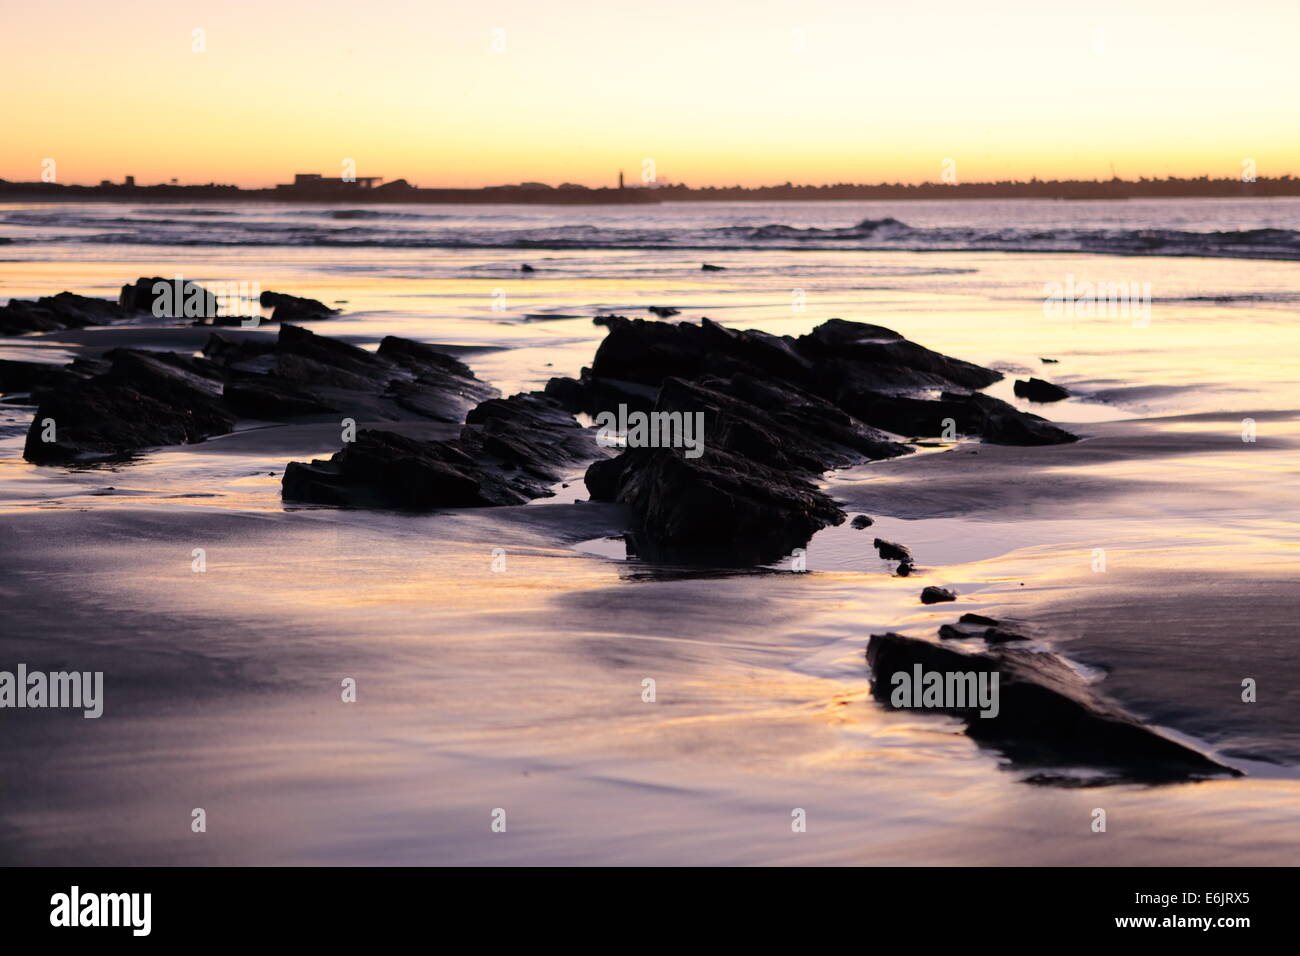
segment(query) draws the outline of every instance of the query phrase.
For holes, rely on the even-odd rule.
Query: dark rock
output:
[[[598,348],[591,367],[591,376],[637,383],[657,388],[669,377],[692,380],[708,375],[726,379],[742,372],[760,380],[781,379],[775,386],[787,383],[798,385],[815,380],[811,361],[798,353],[793,341],[759,332],[736,332],[705,319],[698,325],[691,323],[675,324],[610,316],[606,322],[609,332]]]
[[[654,559],[686,564],[693,560],[714,565],[742,565],[774,562],[805,543],[817,529],[844,521],[844,514],[817,486],[818,475],[829,468],[906,453],[911,450],[851,418],[825,400],[788,385],[780,387],[739,372],[729,379],[706,375],[693,382],[673,377],[664,380],[652,412],[658,414],[700,415],[704,432],[700,458],[687,458],[683,449],[631,449],[615,460],[598,461],[587,470],[586,482],[594,500],[617,501],[629,506],[635,520],[639,552]],[[587,377],[582,392],[590,395],[594,386],[610,380]],[[571,385],[551,391],[573,391]]]
[[[875,523],[872,518],[864,514],[861,514],[854,517],[851,522],[851,527],[860,530],[871,526]]]
[[[928,586],[920,593],[920,599],[922,603],[927,605],[944,602],[956,601],[956,595],[952,590],[936,586]]]
[[[389,390],[401,406],[433,420],[455,423],[465,421],[468,413],[479,403],[498,396],[498,390],[478,379],[469,367],[456,358],[424,344],[393,336],[386,336],[381,342],[376,353],[380,358],[393,363],[415,377],[409,381],[390,379]]]
[[[618,501],[629,506],[637,521],[634,533],[637,552],[653,562],[752,565],[774,562],[806,543],[816,530],[843,522],[844,514],[812,482],[791,471],[775,469],[711,446],[703,457],[687,460],[678,449],[634,448],[613,459],[597,461],[587,469],[586,482],[593,501]]]
[[[575,379],[564,377],[552,377],[544,387],[544,393],[570,412],[586,411],[588,393],[583,383]]]
[[[981,388],[1002,379],[1001,373],[933,351],[910,341],[894,331],[882,327],[832,318],[797,340],[800,351],[815,362],[818,375],[834,393],[833,400],[861,391],[911,391],[936,388]]]
[[[217,297],[194,281],[181,278],[165,279],[161,277],[138,278],[135,283],[124,285],[121,290],[118,305],[125,310],[148,313],[156,317],[179,318],[215,318],[219,310]]]
[[[1028,637],[996,627],[991,627],[984,631],[983,636],[984,640],[991,644],[1002,644],[1015,641],[1028,641]]]
[[[1039,403],[1045,403],[1058,401],[1069,397],[1069,392],[1061,387],[1043,380],[1031,377],[1027,380],[1015,380],[1013,387],[1015,395]]]
[[[319,416],[340,411],[337,407],[307,389],[277,376],[233,371],[229,373],[223,396],[228,407],[241,418],[276,421],[308,416]]]
[[[422,419],[458,423],[479,403],[499,393],[481,381],[460,361],[426,345],[390,336],[375,353],[285,323],[274,340],[260,334],[230,339],[214,332],[199,359],[173,353],[118,349],[106,353],[103,360],[80,360],[55,371],[28,368],[26,362],[9,368],[8,376],[31,386],[39,405],[23,454],[29,461],[46,464],[93,458],[119,457],[142,448],[199,441],[229,431],[240,418],[278,421],[309,416],[369,420]],[[53,419],[56,441],[46,442],[44,421]]]
[[[54,464],[86,459],[121,457],[138,448],[196,442],[231,429],[238,417],[221,401],[222,379],[208,361],[172,354],[119,349],[107,353],[110,370],[94,378],[75,381],[44,396],[27,435],[23,458],[37,464]],[[47,420],[53,420],[56,441],[45,442]]]
[[[289,462],[282,480],[282,495],[285,499],[323,504],[425,510],[441,507],[459,507],[519,503],[519,499],[495,497],[492,489],[484,489],[473,462],[454,442],[423,442],[391,432],[365,429],[358,432],[355,440],[326,461],[315,460],[309,464]]]
[[[698,384],[671,377],[663,382],[654,411],[659,412],[702,413],[705,430],[705,445],[710,451],[717,448],[772,467],[796,470],[810,477],[832,468],[911,453],[911,448],[891,440],[883,433],[862,425],[824,401],[791,388],[778,389],[741,373],[729,381],[705,376]]]
[[[260,334],[234,338],[230,338],[218,332],[214,332],[208,338],[202,350],[204,356],[227,368],[241,368],[247,371],[256,371],[266,372],[274,368],[274,355],[278,346],[277,339]]]
[[[978,436],[995,444],[1020,445],[1041,445],[1073,442],[1078,438],[1035,415],[1019,411],[1007,403],[980,393],[942,392],[938,401],[874,392],[859,392],[845,397],[842,404],[848,412],[861,420],[897,434],[932,437],[944,436],[950,421],[958,434]]]
[[[902,577],[906,577],[911,575],[915,569],[913,564],[909,561],[904,561],[900,562],[896,570],[896,575]]]
[[[627,405],[630,411],[652,411],[658,398],[659,388],[611,378],[593,378],[589,369],[583,368],[580,379],[554,378],[548,381],[544,391],[572,412],[583,412],[594,415],[600,411],[616,409],[620,404]]]
[[[1058,364],[1059,360],[1044,357],[1039,360],[1044,364]]]
[[[7,305],[0,306],[0,335],[8,336],[82,328],[95,325],[108,325],[125,319],[132,313],[107,300],[81,296],[66,291],[53,296],[42,297],[34,301],[12,299]]]
[[[680,314],[679,310],[669,307],[661,307],[654,306],[647,308],[651,313],[662,319],[665,319]]]
[[[273,309],[272,322],[292,322],[326,318],[338,314],[339,310],[334,309],[315,299],[280,293],[268,290],[261,293],[259,301],[262,306]]]
[[[610,332],[600,345],[584,383],[595,387],[605,380],[659,387],[668,377],[696,381],[709,376],[731,382],[742,374],[778,393],[798,389],[862,424],[897,434],[942,436],[951,420],[957,431],[1000,443],[1042,444],[1072,441],[1075,437],[1038,418],[991,397],[967,392],[1001,379],[1001,373],[942,355],[911,342],[889,329],[834,319],[798,339],[753,331],[733,331],[705,318],[702,322],[673,324],[608,316],[603,320]],[[945,390],[940,401],[933,401],[924,393],[936,389]]]
[[[74,378],[82,378],[86,375],[73,375],[70,366],[41,362],[34,362],[18,360],[0,360],[0,395],[24,392],[37,392],[43,389],[70,382]]]
[[[959,619],[959,623],[987,626],[996,626],[1000,623],[995,619],[975,613],[965,613]]]
[[[516,394],[507,399],[490,399],[481,403],[468,413],[460,441],[472,452],[497,459],[522,473],[513,479],[517,483],[532,477],[538,480],[528,498],[543,497],[548,486],[558,481],[562,474],[561,468],[597,457],[600,452],[593,435],[581,426],[554,401],[541,392]]]
[[[263,320],[260,316],[238,315],[218,315],[216,316],[195,318],[191,324],[195,326],[230,327],[258,328]]]
[[[288,464],[281,484],[284,499],[326,504],[418,510],[519,504],[550,494],[549,487],[559,481],[564,469],[598,454],[593,437],[553,402],[538,392],[485,401],[472,412],[459,438],[448,441],[419,441],[389,432],[370,429],[359,430],[356,440],[326,460]]]
[[[873,696],[890,707],[895,673],[937,672],[946,675],[998,675],[997,715],[981,717],[977,706],[932,708],[967,720],[966,734],[981,744],[998,749],[1016,763],[1031,766],[1072,766],[1082,764],[1117,771],[1127,780],[1160,781],[1210,775],[1241,775],[1207,755],[1167,737],[1105,699],[1057,655],[1002,647],[972,653],[893,633],[871,636],[866,655],[872,674]]]
[[[285,323],[279,330],[276,349],[281,374],[287,377],[345,387],[353,386],[359,381],[376,381],[385,377],[391,371],[391,365],[373,353],[340,340],[320,335],[301,327]]]
[[[912,556],[909,550],[905,546],[884,540],[880,538],[875,538],[873,544],[878,551],[881,558],[889,560],[897,560],[912,563]]]
[[[535,269],[529,265],[525,263],[520,266],[520,271],[526,273],[531,273],[535,271]]]
[[[713,272],[720,271],[725,271],[725,267],[707,263],[703,263],[701,266],[701,271]]]
[[[543,394],[484,401],[467,414],[467,426],[451,450],[404,451],[388,442],[369,438],[365,454],[346,448],[329,461],[295,466],[285,480],[285,496],[350,503],[381,500],[399,507],[429,507],[461,501],[442,473],[450,467],[473,484],[475,503],[507,503],[544,494],[559,472],[556,463],[596,459],[587,469],[586,483],[593,500],[624,503],[630,511],[635,549],[650,560],[735,566],[774,562],[802,545],[820,528],[841,523],[846,516],[818,486],[824,471],[911,451],[856,410],[877,402],[913,402],[951,414],[957,410],[986,436],[1024,441],[1066,440],[1035,431],[1041,420],[981,395],[953,391],[934,403],[919,394],[930,390],[979,388],[999,378],[999,373],[931,352],[886,329],[835,320],[799,339],[729,329],[708,320],[678,325],[609,315],[596,317],[610,331],[578,379],[552,378]],[[635,447],[606,459],[569,414],[615,412],[619,409],[701,417],[704,442],[691,448]],[[354,354],[336,342],[325,356],[316,353],[327,346],[308,339],[309,350],[290,343],[275,356],[280,376],[316,386],[350,387],[347,375],[369,376],[376,356]],[[369,466],[399,454],[415,460],[415,474],[426,468],[437,491],[424,499],[402,486],[385,490],[381,468]],[[909,551],[887,542],[881,555],[899,561],[898,575],[914,572]],[[911,405],[883,418],[916,419]],[[249,356],[246,367],[266,362],[266,356]],[[676,314],[676,310],[653,307],[657,315]]]
[[[976,635],[958,627],[948,624],[944,624],[939,627],[938,634],[941,639],[970,639]]]

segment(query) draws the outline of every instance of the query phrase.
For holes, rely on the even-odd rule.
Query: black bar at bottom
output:
[[[1229,944],[1254,930],[1286,931],[1293,917],[1294,870],[1250,868],[987,868],[951,869],[754,870],[623,869],[617,870],[439,869],[144,868],[0,869],[0,917],[7,942],[34,936],[53,942],[61,936],[83,944],[152,940],[205,943],[284,939],[293,943],[396,940],[413,933],[478,928],[488,940],[506,933],[543,933],[534,941],[540,946],[560,928],[569,939],[624,926],[629,946],[637,938],[683,941],[696,925],[730,942],[767,933],[780,923],[792,931],[868,943],[872,927],[922,934],[915,939],[1008,940],[1008,934],[1043,933],[1037,940],[1103,936],[1180,940],[1194,935]]]

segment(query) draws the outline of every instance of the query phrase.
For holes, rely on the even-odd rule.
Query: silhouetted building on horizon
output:
[[[383,182],[383,177],[327,178],[318,173],[297,173],[292,184],[280,184],[275,186],[276,191],[283,191],[321,193],[333,193],[374,189],[377,183]]]

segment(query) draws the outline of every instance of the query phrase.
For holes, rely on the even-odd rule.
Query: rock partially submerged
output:
[[[1083,765],[1112,771],[1124,779],[1156,782],[1226,774],[1238,776],[1242,773],[1189,746],[1167,737],[1101,696],[1068,663],[1056,654],[1004,646],[971,652],[893,633],[872,635],[865,654],[872,673],[873,696],[892,708],[896,674],[906,674],[909,681],[928,673],[942,674],[946,685],[951,674],[954,686],[965,675],[998,675],[996,715],[981,717],[978,707],[952,707],[957,701],[948,698],[932,710],[965,719],[967,735],[981,744],[995,748],[1021,766],[1065,768]]]
[[[456,359],[425,345],[389,336],[375,353],[289,325],[282,325],[277,338],[254,337],[232,340],[214,332],[199,359],[174,353],[124,349],[112,349],[99,360],[80,360],[55,372],[20,368],[16,376],[29,383],[39,406],[27,437],[23,457],[40,465],[122,456],[143,448],[194,442],[230,431],[239,419],[282,421],[306,417],[371,421],[419,419],[457,423],[479,402],[498,394]]]
[[[559,481],[567,468],[599,454],[593,436],[552,400],[537,392],[485,401],[471,411],[458,439],[422,442],[386,431],[367,429],[327,460],[288,463],[282,482],[282,496],[287,500],[324,504],[423,511],[439,508],[514,505],[551,494],[549,487]]]
[[[846,396],[842,404],[850,414],[877,427],[902,435],[951,438],[960,435],[979,436],[989,443],[1024,446],[1059,444],[1076,441],[1077,437],[1033,414],[1022,412],[1005,402],[982,393],[944,391],[935,399],[867,391],[860,391]]]
[[[944,624],[939,629],[939,637],[946,640],[958,639],[962,640],[981,639],[990,644],[1030,641],[1029,637],[994,619],[981,615],[968,613],[961,616],[956,625]]]
[[[843,522],[844,514],[804,473],[773,468],[721,449],[711,449],[699,459],[688,459],[674,449],[638,448],[590,465],[585,479],[593,501],[616,501],[628,505],[637,519],[633,534],[636,553],[654,562],[753,565],[774,562],[807,542],[816,530]]]
[[[274,309],[270,320],[276,323],[305,321],[323,319],[338,314],[339,310],[330,307],[315,299],[291,295],[268,290],[260,293],[259,302],[262,306]]]
[[[597,414],[620,406],[654,415],[703,413],[706,437],[702,459],[670,463],[666,459],[684,456],[680,448],[630,449],[618,465],[598,461],[587,473],[592,499],[618,501],[633,507],[638,552],[677,561],[697,560],[733,564],[762,563],[782,557],[771,550],[792,536],[772,533],[768,525],[781,520],[806,535],[846,518],[816,484],[826,470],[911,452],[897,434],[948,434],[955,429],[996,441],[1031,445],[1074,440],[1074,436],[1002,402],[971,391],[1001,379],[1000,373],[926,349],[885,328],[833,319],[800,338],[728,329],[714,322],[671,324],[611,315],[599,317],[609,332],[579,379],[551,379],[546,391],[571,410]],[[760,499],[774,509],[767,521],[755,520],[754,502]],[[742,494],[745,471],[756,477],[753,499]],[[686,533],[690,521],[711,529],[707,536]],[[911,573],[911,559],[900,556],[899,574]],[[726,456],[713,468],[712,455]]]
[[[643,410],[651,409],[665,379],[730,381],[741,374],[749,381],[761,381],[770,391],[811,396],[859,424],[899,435],[934,437],[968,434],[996,443],[1031,445],[1070,442],[1076,437],[1000,400],[970,391],[999,381],[1002,373],[932,351],[882,327],[832,318],[802,337],[778,336],[755,330],[735,331],[710,320],[675,324],[612,315],[597,317],[608,329],[591,365],[578,380],[554,379],[547,389],[579,410],[595,413],[614,399]],[[929,396],[936,390],[942,393],[937,401]]]
[[[1026,380],[1018,380],[1013,383],[1014,395],[1039,403],[1048,403],[1062,400],[1069,397],[1069,392],[1062,387],[1038,378],[1031,377]]]
[[[270,320],[263,319],[251,302],[223,302],[218,296],[192,279],[152,277],[142,278],[123,286],[119,298],[119,306],[130,311],[148,313],[160,318],[188,318],[196,325],[256,327],[264,321],[279,323],[320,320],[337,315],[339,311],[315,299],[267,290],[259,293],[257,305],[272,309]],[[246,310],[249,314],[233,314],[235,307]]]
[[[33,301],[15,300],[0,308],[0,335],[14,335],[109,325],[132,319],[145,317],[193,320],[193,324],[238,325],[245,323],[245,316],[222,316],[219,298],[197,282],[179,277],[170,279],[156,277],[142,277],[121,287],[117,302],[65,292]],[[262,305],[275,305],[277,312],[273,321],[327,317],[337,312],[315,300],[269,292],[261,295]]]
[[[920,595],[920,599],[923,604],[929,605],[937,603],[956,601],[956,594],[951,590],[946,588],[935,586],[927,586],[922,591]]]
[[[879,538],[875,538],[873,544],[882,559],[903,561],[910,564],[913,560],[910,550],[905,546]]]
[[[817,529],[845,521],[845,515],[817,486],[817,475],[830,468],[906,453],[909,449],[880,432],[862,425],[820,398],[790,387],[780,388],[741,373],[728,380],[705,375],[697,383],[669,377],[661,384],[652,415],[699,415],[704,425],[699,457],[687,457],[682,448],[632,448],[617,459],[596,461],[588,470],[586,481],[593,500],[629,504],[638,522],[633,534],[638,555],[668,563],[759,564],[775,561],[806,542]]]
[[[47,332],[83,328],[96,325],[108,325],[131,316],[135,310],[124,308],[108,300],[83,296],[68,292],[61,292],[54,296],[42,297],[34,301],[14,299],[0,308],[0,335],[13,336],[37,332]]]
[[[154,353],[115,348],[104,356],[110,367],[100,375],[72,381],[49,391],[41,402],[27,436],[23,458],[37,464],[54,464],[86,459],[119,457],[144,447],[191,443],[230,431],[239,417],[222,402],[222,370],[210,361],[169,353]]]
[[[54,363],[19,360],[0,360],[0,395],[27,394],[37,401],[46,392],[101,373],[108,369],[108,362],[97,359],[78,358],[71,363],[64,365]]]
[[[160,277],[141,278],[121,288],[118,305],[128,311],[148,313],[160,318],[203,317],[215,317],[219,310],[217,297],[194,281],[181,278],[167,279]]]

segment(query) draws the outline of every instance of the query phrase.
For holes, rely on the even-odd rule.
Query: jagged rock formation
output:
[[[82,328],[94,325],[108,325],[131,316],[135,310],[121,307],[108,300],[62,292],[53,296],[43,297],[34,301],[14,299],[0,308],[0,335],[8,336]]]
[[[369,420],[424,419],[457,423],[479,402],[498,394],[458,360],[425,345],[394,337],[384,339],[375,353],[283,324],[276,339],[230,340],[214,332],[199,358],[170,353],[118,348],[108,352],[99,360],[79,360],[59,370],[36,370],[27,363],[0,372],[29,387],[39,406],[26,440],[24,458],[40,465],[121,456],[143,448],[193,442],[230,431],[240,418],[279,421],[307,416]]]
[[[412,510],[521,504],[550,494],[549,487],[562,479],[564,469],[599,454],[594,438],[554,401],[539,393],[529,393],[485,401],[470,413],[458,439],[423,442],[381,430],[364,430],[328,460],[289,463],[281,485],[284,499],[313,503]]]
[[[995,748],[1019,765],[1042,767],[1070,767],[1082,765],[1110,770],[1129,780],[1160,781],[1212,775],[1241,775],[1238,771],[1189,746],[1163,735],[1103,697],[1057,654],[1005,645],[978,651],[968,651],[894,633],[872,635],[865,654],[872,673],[873,695],[882,702],[895,707],[894,692],[905,679],[910,682],[930,673],[942,674],[945,687],[951,674],[954,688],[964,675],[997,675],[995,715],[982,717],[978,706],[954,706],[961,701],[941,695],[936,705],[924,708],[966,719],[966,734],[981,744]]]
[[[971,391],[1001,379],[1000,373],[929,350],[881,327],[832,319],[799,338],[728,329],[705,318],[699,325],[635,320],[613,315],[598,318],[610,331],[579,379],[551,379],[546,392],[573,410],[593,414],[619,406],[658,415],[704,413],[706,453],[689,461],[679,448],[632,448],[617,459],[596,461],[587,472],[592,498],[629,504],[638,523],[633,532],[638,553],[669,561],[748,564],[775,561],[824,526],[838,524],[846,517],[816,485],[819,474],[829,469],[910,452],[897,435],[939,436],[954,430],[1002,443],[1043,444],[1075,440],[1070,434],[993,398]],[[940,389],[938,400],[925,396]]]

